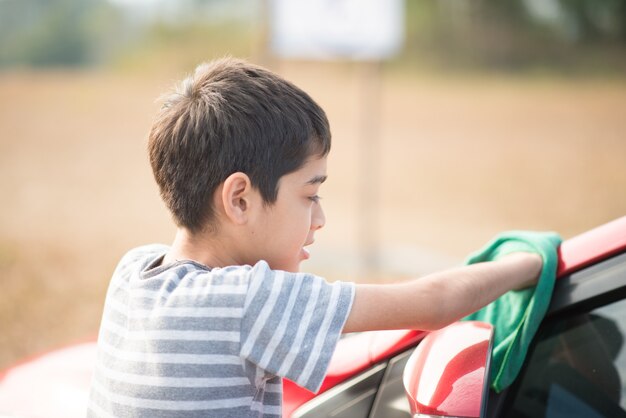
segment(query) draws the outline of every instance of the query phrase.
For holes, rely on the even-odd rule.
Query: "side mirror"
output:
[[[493,335],[493,328],[491,324],[475,321],[461,321],[432,333],[425,337],[410,357],[404,370],[403,379],[404,386],[408,399],[412,416],[417,417],[424,415],[430,417],[460,417],[477,418],[485,416],[489,381],[489,372]]]

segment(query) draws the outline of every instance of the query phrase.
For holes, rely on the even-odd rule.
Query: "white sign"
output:
[[[271,44],[272,50],[278,55],[289,58],[305,58],[322,59],[345,58],[357,60],[375,60],[389,58],[401,49],[404,38],[404,0],[272,0],[270,4]]]

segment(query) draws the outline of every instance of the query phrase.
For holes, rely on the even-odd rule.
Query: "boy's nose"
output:
[[[312,215],[311,229],[313,230],[317,230],[321,228],[325,225],[325,215],[322,208],[320,204],[319,203],[315,205],[314,204],[314,209]]]

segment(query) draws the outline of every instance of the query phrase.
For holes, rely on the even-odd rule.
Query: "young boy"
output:
[[[265,69],[235,59],[223,59],[199,67],[165,102],[149,133],[149,158],[162,196],[178,227],[172,246],[152,245],[136,248],[125,255],[115,270],[108,290],[98,342],[98,359],[90,396],[88,416],[138,416],[250,417],[281,416],[282,376],[313,391],[318,391],[341,332],[411,328],[431,330],[441,328],[483,307],[507,291],[535,284],[542,265],[540,256],[523,253],[510,254],[499,261],[468,266],[393,285],[363,285],[341,282],[330,284],[319,277],[299,272],[299,264],[310,256],[306,248],[314,242],[315,234],[326,223],[317,192],[326,178],[326,158],[329,152],[331,135],[325,113],[306,93]]]

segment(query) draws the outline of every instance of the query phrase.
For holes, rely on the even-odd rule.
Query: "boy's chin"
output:
[[[285,271],[287,271],[293,273],[299,273],[301,270],[301,261],[300,261],[295,264],[296,265],[290,266],[290,268]]]
[[[297,266],[293,267],[285,268],[284,270],[291,273],[298,273],[300,272],[300,268],[299,263]]]

